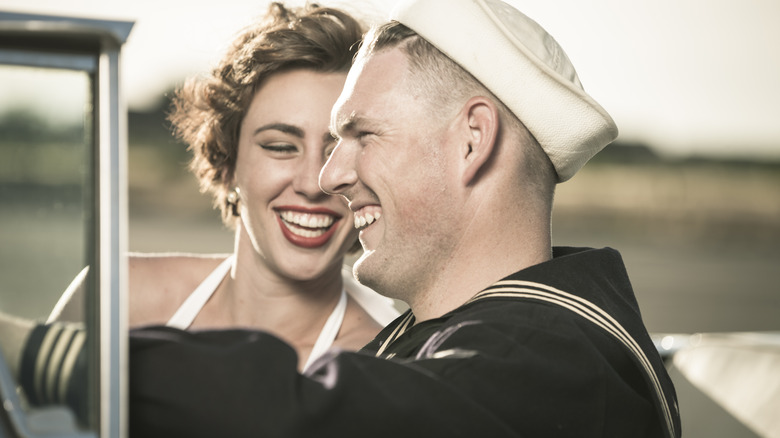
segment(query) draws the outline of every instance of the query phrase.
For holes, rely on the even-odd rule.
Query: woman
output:
[[[358,248],[352,215],[343,198],[325,195],[318,186],[318,173],[335,144],[328,128],[330,111],[343,86],[362,31],[359,23],[341,11],[312,5],[292,10],[274,2],[269,8],[266,20],[243,31],[219,64],[207,77],[191,79],[177,92],[170,117],[176,133],[194,153],[191,168],[200,181],[202,191],[211,192],[226,224],[235,228],[234,252],[230,255],[131,255],[129,262],[129,325],[166,324],[184,329],[243,327],[269,331],[296,348],[302,370],[331,346],[353,350],[362,347],[397,314],[391,302],[356,284],[348,270],[342,272],[345,254]]]

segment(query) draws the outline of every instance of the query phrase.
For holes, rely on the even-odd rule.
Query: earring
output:
[[[232,215],[238,217],[239,215],[238,210],[238,206],[240,195],[240,190],[238,187],[234,187],[227,195],[226,200],[227,204],[231,207]]]

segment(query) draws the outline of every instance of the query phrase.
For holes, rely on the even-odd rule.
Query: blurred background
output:
[[[554,215],[554,244],[615,248],[622,252],[649,330],[655,333],[750,331],[780,331],[780,101],[779,3],[772,0],[718,1],[684,0],[644,3],[609,0],[510,1],[551,32],[571,58],[587,91],[611,113],[621,130],[620,136],[570,181],[559,186]],[[184,146],[171,137],[165,117],[171,93],[187,77],[209,70],[233,36],[244,25],[262,13],[268,1],[224,0],[217,2],[170,0],[102,1],[0,0],[0,10],[72,15],[137,21],[123,52],[122,80],[129,109],[129,245],[131,251],[229,252],[233,239],[186,168],[189,156]],[[84,258],[80,184],[85,175],[84,152],[80,148],[86,128],[83,119],[87,83],[84,77],[0,68],[0,286],[0,309],[31,317],[44,317],[72,277],[81,269]],[[757,437],[672,369],[680,397],[685,437]],[[394,1],[321,1],[373,19],[391,7]],[[31,200],[54,195],[63,202],[42,207]],[[20,145],[19,138],[35,138],[34,147]]]

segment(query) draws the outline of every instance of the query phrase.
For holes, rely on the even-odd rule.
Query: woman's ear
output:
[[[470,99],[463,107],[462,116],[467,128],[467,136],[462,147],[461,158],[462,182],[466,185],[472,184],[480,171],[489,160],[493,153],[498,136],[499,124],[499,115],[497,106],[493,101],[485,97],[477,96]]]

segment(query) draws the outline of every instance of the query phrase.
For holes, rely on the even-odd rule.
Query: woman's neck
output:
[[[295,345],[315,341],[322,327],[339,300],[343,287],[341,264],[335,263],[315,278],[300,280],[286,277],[267,260],[255,250],[248,239],[237,236],[233,268],[219,285],[214,294],[193,323],[193,328],[244,327],[268,331]]]

